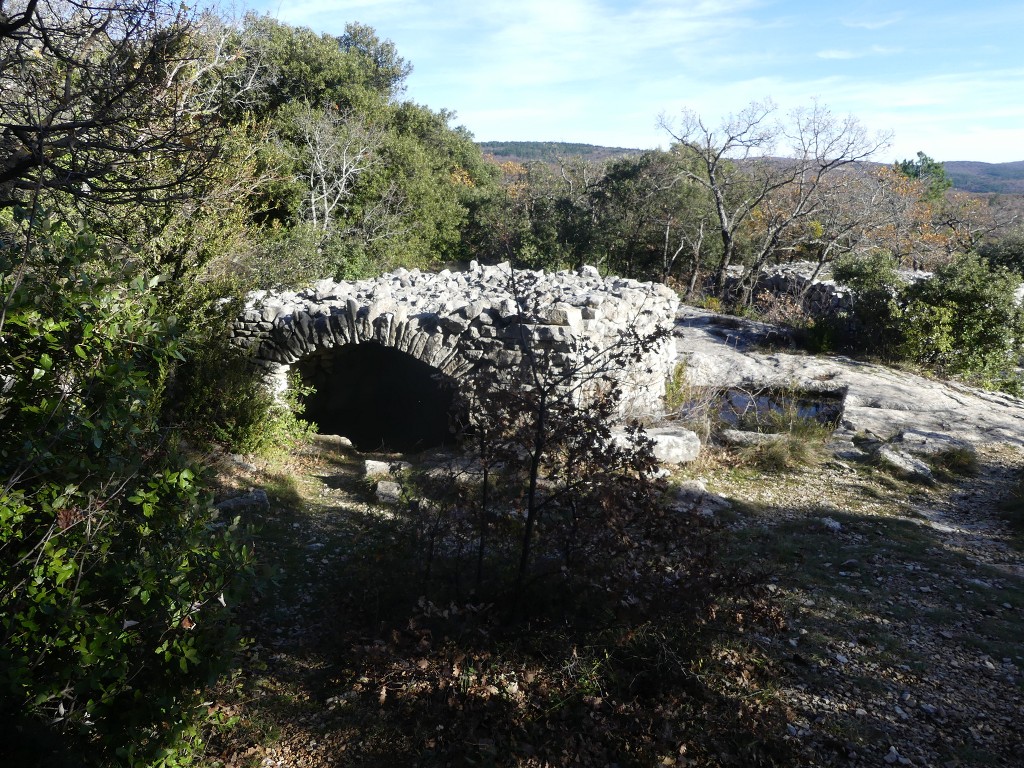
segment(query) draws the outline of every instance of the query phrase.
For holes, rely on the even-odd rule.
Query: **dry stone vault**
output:
[[[592,382],[611,376],[623,386],[623,415],[660,414],[665,383],[675,364],[675,350],[668,338],[625,366],[606,371],[604,351],[621,343],[624,330],[641,336],[672,327],[679,302],[674,292],[662,285],[600,275],[594,267],[558,272],[511,270],[507,263],[483,267],[472,261],[467,271],[430,273],[400,269],[374,279],[343,282],[323,280],[302,291],[253,292],[232,328],[232,343],[249,351],[278,393],[289,387],[289,370],[298,369],[303,380],[316,386],[320,412],[312,418],[368,418],[393,423],[397,433],[407,429],[409,420],[433,420],[437,426],[446,418],[444,396],[429,393],[433,382],[442,382],[449,390],[489,365],[514,371],[521,365],[525,349],[539,350],[578,369]]]

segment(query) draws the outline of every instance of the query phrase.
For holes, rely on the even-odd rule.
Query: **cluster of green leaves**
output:
[[[226,666],[237,639],[228,607],[248,568],[249,552],[236,538],[236,523],[218,520],[196,471],[172,453],[159,420],[167,373],[182,356],[172,319],[161,313],[154,294],[158,281],[127,270],[88,233],[40,224],[0,254],[0,295],[5,300],[0,323],[0,412],[5,432],[0,461],[0,711],[11,736],[3,741],[19,761],[39,758],[32,750],[55,753],[77,743],[93,762],[115,761],[128,765],[184,765],[197,743],[199,688]],[[42,723],[66,738],[55,747],[51,739],[26,745],[25,734]]]
[[[953,184],[946,171],[943,163],[938,162],[923,152],[919,151],[916,156],[916,160],[905,159],[894,164],[894,169],[908,178],[922,180],[925,184],[924,199],[934,202],[939,201],[948,190],[952,188]]]
[[[838,263],[834,271],[836,280],[853,288],[855,297],[853,325],[844,335],[846,345],[862,352],[877,354],[886,359],[908,361],[925,366],[942,374],[960,376],[983,386],[1017,392],[1021,385],[1016,371],[1024,343],[1024,310],[1014,298],[1020,282],[1020,276],[973,254],[966,254],[939,268],[932,277],[908,282],[897,273],[895,261],[883,253],[868,259],[849,259]]]
[[[262,161],[270,170],[271,181],[249,196],[261,246],[283,255],[284,259],[263,259],[262,282],[290,283],[332,276],[355,279],[399,266],[426,267],[466,256],[462,233],[473,201],[495,187],[496,175],[464,129],[451,127],[452,115],[399,99],[411,67],[397,53],[392,42],[379,39],[373,29],[359,24],[348,24],[344,35],[336,38],[250,14],[238,32],[266,68],[274,83],[260,92],[234,120],[249,120],[267,127],[269,139],[262,149]],[[322,208],[315,210],[314,197]]]
[[[1024,275],[1024,228],[1018,227],[1003,237],[984,244],[978,250],[979,254],[993,265],[1004,267],[1020,275]]]
[[[499,167],[505,172],[502,194],[492,194],[471,210],[468,240],[473,254],[483,260],[506,259],[521,267],[555,269],[592,264],[612,273],[643,279],[695,281],[697,273],[715,263],[720,255],[718,245],[704,233],[709,230],[710,197],[682,177],[686,159],[671,152],[656,150],[597,161],[577,156],[560,159],[557,164],[533,162],[527,164],[505,163]]]
[[[267,455],[288,450],[311,437],[317,426],[300,418],[303,410],[301,399],[310,389],[297,380],[291,380],[285,393],[276,397],[254,367],[249,356],[228,343],[228,330],[224,329],[223,334],[210,337],[188,355],[176,372],[174,391],[175,415],[187,428],[192,437],[221,444],[237,452]]]

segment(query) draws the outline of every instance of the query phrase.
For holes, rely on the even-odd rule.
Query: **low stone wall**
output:
[[[764,268],[755,286],[753,294],[755,298],[764,291],[775,296],[789,296],[799,301],[805,312],[814,317],[833,316],[841,312],[852,310],[853,305],[852,294],[850,290],[830,279],[812,278],[816,264],[808,262],[797,262],[789,264],[775,265]],[[737,285],[744,269],[740,268],[730,273],[731,285]]]
[[[789,296],[800,302],[804,310],[813,317],[826,317],[853,310],[853,294],[851,289],[832,280],[830,271],[826,266],[817,277],[811,279],[817,265],[813,262],[793,262],[785,264],[765,266],[752,292],[755,299],[762,291],[777,296]],[[732,290],[737,287],[744,271],[744,267],[729,267],[726,288]],[[906,270],[899,273],[907,282],[929,278],[932,273]]]
[[[768,293],[774,296],[789,296],[799,301],[807,313],[815,317],[833,315],[853,309],[853,297],[849,289],[839,285],[834,280],[811,279],[816,264],[806,261],[799,261],[788,264],[769,265],[763,268],[753,293],[755,300],[761,293]],[[743,272],[743,266],[729,267],[726,282],[726,290],[734,290],[738,285]]]
[[[517,369],[528,349],[542,350],[554,359],[579,368],[582,376],[593,381],[613,379],[624,385],[623,413],[660,413],[665,381],[674,366],[675,352],[668,338],[626,367],[606,370],[609,350],[622,343],[624,328],[643,336],[672,326],[679,301],[673,291],[662,285],[614,277],[602,278],[593,266],[575,272],[512,271],[507,264],[481,267],[474,262],[468,271],[430,273],[400,269],[375,279],[347,282],[323,280],[300,292],[253,292],[233,326],[232,343],[250,350],[279,390],[286,387],[288,368],[305,357],[344,345],[375,343],[396,349],[428,364],[456,382],[487,366]]]

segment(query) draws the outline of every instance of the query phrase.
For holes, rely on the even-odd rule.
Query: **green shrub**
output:
[[[795,435],[779,435],[778,439],[746,447],[740,453],[743,461],[763,472],[770,473],[783,473],[816,463],[822,454],[820,443],[816,444],[809,439]]]
[[[936,473],[943,477],[954,478],[978,474],[979,464],[976,451],[969,447],[952,447],[936,453],[928,458],[928,463]]]
[[[180,369],[174,386],[175,415],[189,434],[198,440],[219,442],[234,452],[265,454],[281,449],[289,449],[310,436],[316,427],[299,418],[303,408],[298,398],[310,391],[293,381],[284,395],[277,399],[268,388],[247,354],[228,343],[228,332],[226,327],[210,334]]]
[[[0,321],[0,413],[6,437],[0,444],[0,653],[0,719],[15,735],[42,730],[54,755],[78,746],[75,764],[185,765],[198,741],[199,690],[229,662],[237,639],[229,608],[248,571],[249,552],[235,540],[235,525],[216,518],[197,472],[171,453],[159,422],[165,379],[182,354],[172,319],[161,315],[153,291],[158,281],[117,271],[114,260],[90,234],[52,231],[44,223],[34,233],[31,245],[0,250],[0,291],[6,310]],[[18,742],[3,738],[3,749],[17,749]]]
[[[901,317],[901,356],[936,368],[939,372],[963,376],[984,385],[996,387],[1013,382],[1024,338],[1024,313],[1014,300],[1014,292],[1020,281],[1020,277],[1003,268],[993,266],[975,254],[967,254],[938,269],[931,279],[918,281],[904,289],[905,307]]]
[[[898,264],[895,258],[885,252],[878,252],[866,257],[843,257],[837,260],[833,267],[833,276],[837,282],[850,288],[854,294],[854,317],[849,318],[838,339],[840,346],[846,350],[858,353],[875,354],[891,359],[899,345],[897,322],[900,315],[900,297],[904,284],[897,271]]]
[[[754,409],[739,420],[739,427],[749,430],[777,436],[777,438],[744,448],[740,456],[748,463],[765,472],[784,472],[815,464],[822,458],[824,445],[830,437],[834,427],[802,412],[799,398],[795,390],[780,396],[778,406],[762,410]]]
[[[938,269],[931,278],[908,283],[897,275],[895,261],[883,254],[861,259],[840,260],[834,270],[835,279],[853,289],[855,304],[852,327],[843,342],[849,351],[875,354],[889,361],[904,361],[927,367],[943,375],[956,376],[986,387],[1018,393],[1022,387],[1016,368],[1024,339],[1024,312],[1014,301],[1014,293],[1020,282],[1019,276],[974,254],[967,254]]]
[[[1019,275],[1024,274],[1024,227],[1018,227],[1005,235],[1002,239],[982,245],[979,249],[979,255],[994,266],[1007,268]]]

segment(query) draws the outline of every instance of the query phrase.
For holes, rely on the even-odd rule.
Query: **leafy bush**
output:
[[[896,327],[900,312],[900,297],[903,283],[897,271],[898,261],[888,253],[877,252],[867,257],[843,257],[836,260],[833,269],[834,280],[854,291],[854,318],[840,318],[840,324],[845,325],[840,332],[839,345],[847,350],[860,353],[878,354],[884,357],[892,357],[898,345]]]
[[[302,408],[299,398],[310,391],[294,381],[279,399],[268,389],[248,355],[228,343],[228,332],[226,328],[207,337],[181,368],[174,385],[175,413],[191,436],[202,440],[220,442],[235,452],[265,454],[282,449],[288,449],[309,438],[315,427],[300,418]]]
[[[3,740],[6,749],[18,750],[20,735],[34,730],[64,737],[48,747],[56,754],[75,741],[93,763],[183,765],[197,742],[198,689],[228,663],[237,638],[228,607],[248,568],[248,551],[235,540],[236,524],[220,521],[210,507],[198,474],[172,453],[158,420],[166,375],[183,354],[175,336],[174,321],[160,315],[153,291],[158,281],[117,271],[113,257],[89,234],[53,230],[41,224],[28,246],[0,250],[0,293],[6,302],[0,321],[0,414],[6,431],[0,454],[0,718],[16,735]]]
[[[1002,239],[982,245],[979,249],[979,255],[993,265],[999,267],[1004,267],[1020,275],[1024,275],[1024,227],[1018,227],[1005,235]]]
[[[1013,297],[1021,278],[1005,268],[993,265],[976,254],[966,254],[939,268],[931,278],[908,282],[901,279],[895,269],[895,261],[884,254],[865,259],[840,261],[834,271],[836,280],[851,287],[856,295],[853,323],[844,338],[846,349],[880,355],[887,360],[906,361],[925,366],[944,375],[958,376],[983,386],[1014,392],[1020,391],[1021,383],[1015,371],[1024,341],[1024,313]]]
[[[930,366],[942,372],[966,376],[985,385],[998,387],[1012,385],[1024,338],[1024,312],[1015,302],[1014,293],[1021,279],[1004,268],[992,266],[975,254],[967,254],[938,269],[931,279],[918,281],[904,289],[905,308],[901,316],[902,356]]]

